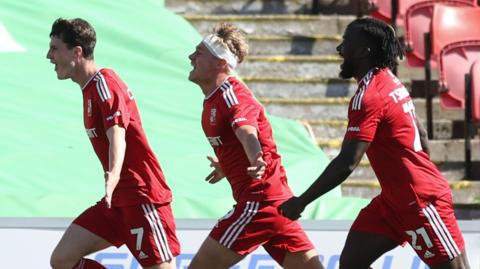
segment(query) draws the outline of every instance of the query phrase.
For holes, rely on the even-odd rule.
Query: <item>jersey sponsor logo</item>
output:
[[[404,87],[399,87],[401,88],[398,88],[389,93],[389,96],[393,99],[395,103],[398,103],[400,101],[401,101],[409,96],[409,94],[408,90]]]
[[[92,103],[91,99],[88,99],[87,102],[87,113],[88,117],[92,117]]]
[[[107,121],[110,121],[119,116],[121,116],[121,112],[120,111],[116,111],[114,114],[106,118]]]
[[[86,129],[87,136],[90,138],[94,138],[98,137],[98,135],[96,131],[96,128],[88,128],[90,129]]]
[[[216,110],[217,112],[216,108],[212,108],[210,111],[210,119],[209,117],[210,125],[214,126],[215,124],[216,126]]]
[[[360,132],[360,127],[356,126],[352,126],[347,128],[347,132]]]
[[[216,136],[214,137],[207,137],[208,140],[212,147],[213,146],[218,146],[223,145],[223,143],[220,136]]]
[[[234,120],[231,124],[232,127],[236,124],[240,122],[247,121],[247,119],[243,117],[239,118],[238,118]]]

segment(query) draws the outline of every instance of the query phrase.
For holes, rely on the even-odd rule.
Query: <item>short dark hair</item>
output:
[[[403,46],[398,39],[394,30],[390,25],[378,20],[370,18],[359,18],[350,23],[348,27],[358,27],[362,33],[366,34],[367,40],[373,46],[370,56],[370,61],[374,66],[379,68],[388,67],[391,69],[395,68],[398,64],[398,58],[403,59],[405,52]]]
[[[93,52],[95,47],[96,41],[96,34],[94,28],[86,21],[82,19],[78,18],[72,19],[67,19],[59,18],[53,23],[50,35],[50,37],[56,37],[61,39],[67,46],[70,49],[76,46],[80,46],[82,48],[84,57],[87,58],[93,59]]]

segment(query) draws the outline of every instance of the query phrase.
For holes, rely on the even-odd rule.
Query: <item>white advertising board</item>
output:
[[[0,218],[0,268],[5,269],[30,268],[49,269],[49,255],[62,235],[68,222],[63,221],[61,225],[52,225],[49,229],[47,220],[40,225],[24,224],[16,225],[9,221],[5,226],[5,220]],[[302,223],[321,256],[322,262],[326,269],[338,269],[338,260],[350,226],[351,222],[347,221],[311,221]],[[182,247],[182,254],[176,258],[177,269],[185,269],[207,235],[214,221],[181,220],[177,225],[177,231]],[[422,263],[408,244],[406,247],[399,247],[385,254],[372,265],[374,269],[424,269],[428,267]],[[112,247],[88,256],[100,262],[109,269],[134,269],[141,268],[125,246],[118,249]],[[472,269],[480,269],[480,221],[464,221],[460,223],[465,240],[467,252]],[[237,269],[276,269],[281,267],[273,261],[263,249],[261,247],[232,268]]]

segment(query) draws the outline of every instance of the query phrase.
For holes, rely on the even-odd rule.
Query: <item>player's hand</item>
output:
[[[217,157],[207,156],[207,158],[210,162],[210,167],[213,167],[214,169],[205,179],[205,181],[209,182],[210,184],[214,184],[218,182],[225,177],[225,176],[221,168],[218,160]]]
[[[114,185],[110,183],[114,182],[118,182],[118,180],[114,179],[115,175],[114,176],[111,172],[107,171],[104,176],[105,178],[105,202],[107,203],[107,207],[110,208],[111,208],[111,203],[114,189],[116,184]]]
[[[261,151],[257,153],[253,162],[250,167],[247,168],[247,174],[253,178],[257,179],[261,179],[265,172],[267,163],[263,160],[263,154]]]
[[[304,205],[299,198],[294,196],[279,206],[278,210],[280,214],[292,220],[295,220],[301,217],[301,213],[302,213],[305,207]]]

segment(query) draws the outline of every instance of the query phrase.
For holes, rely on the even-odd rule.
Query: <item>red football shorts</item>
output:
[[[407,242],[411,245],[421,259],[428,265],[433,265],[445,263],[457,257],[460,253],[464,251],[464,242],[454,214],[452,196],[448,194],[422,208],[416,210],[408,209],[401,211],[390,206],[382,200],[380,196],[375,197],[368,206],[361,210],[360,214],[353,223],[351,230],[360,232],[364,232],[383,235],[403,245]]]
[[[180,254],[180,245],[177,239],[175,231],[175,225],[170,204],[165,205],[145,204],[122,207],[116,207],[108,208],[105,201],[101,200],[95,205],[87,209],[72,222],[88,230],[109,242],[116,247],[126,244],[133,255],[143,267],[153,266],[170,260]]]
[[[303,229],[297,221],[292,221],[277,212],[277,208],[283,201],[264,202],[252,201],[248,201],[234,205],[234,208],[218,221],[216,225],[211,232],[209,236],[224,246],[241,255],[245,255],[252,252],[261,245],[270,255],[275,260],[281,265],[287,252],[299,252],[314,249],[314,247],[306,235]]]

